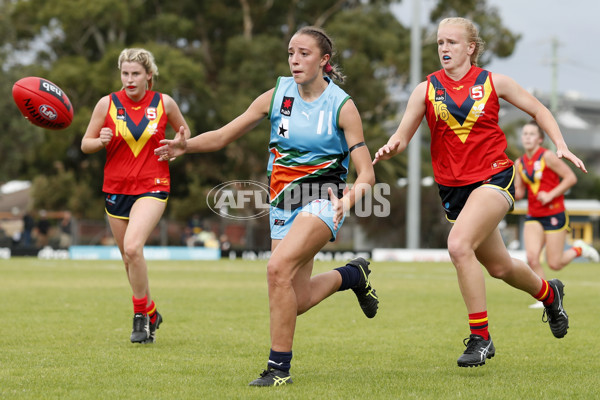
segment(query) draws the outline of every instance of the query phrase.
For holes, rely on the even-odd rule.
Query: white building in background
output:
[[[30,201],[30,197],[31,181],[13,180],[0,185],[0,213],[9,213],[19,215],[27,211]]]
[[[560,97],[558,104],[558,110],[554,115],[560,127],[564,138],[570,150],[585,161],[588,171],[592,171],[596,174],[600,174],[600,100],[590,100],[571,95]],[[531,118],[525,113],[506,102],[502,100],[501,105],[500,125],[503,126],[521,121],[526,122]],[[549,96],[537,93],[533,93],[545,106],[549,107]],[[547,139],[546,146],[551,143]]]

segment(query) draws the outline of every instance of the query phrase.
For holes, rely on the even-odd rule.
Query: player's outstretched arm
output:
[[[536,98],[522,87],[513,79],[505,75],[499,74],[494,74],[494,83],[498,96],[502,98],[528,114],[535,119],[540,127],[549,137],[555,145],[557,150],[556,155],[560,158],[565,158],[582,171],[588,173],[584,163],[569,150],[563,137],[559,127],[551,112]]]
[[[427,86],[427,82],[421,82],[414,90],[411,95],[408,102],[407,107],[398,128],[385,145],[380,148],[374,155],[373,165],[380,161],[389,159],[405,150],[418,128],[426,112],[425,97]]]
[[[168,160],[174,157],[187,153],[192,153],[213,152],[221,149],[253,129],[268,113],[274,89],[271,89],[255,99],[245,112],[224,126],[216,130],[206,132],[190,138],[183,143],[181,137],[172,140],[164,139],[160,142],[162,146],[155,149],[154,153],[162,160]]]

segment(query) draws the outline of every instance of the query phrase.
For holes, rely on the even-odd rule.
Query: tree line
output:
[[[80,150],[80,143],[94,106],[101,97],[121,88],[116,58],[124,47],[144,47],[153,52],[160,70],[154,89],[169,94],[178,102],[194,134],[218,128],[240,114],[257,95],[273,87],[278,76],[288,75],[287,46],[290,37],[300,26],[321,25],[334,39],[337,52],[333,59],[348,77],[343,87],[353,98],[361,114],[367,143],[372,153],[385,143],[397,125],[402,111],[397,94],[408,89],[410,53],[410,27],[400,23],[389,8],[398,1],[322,0],[182,0],[167,2],[156,0],[53,0],[0,0],[0,62],[2,66],[0,103],[7,112],[0,121],[0,158],[0,182],[16,179],[33,180],[34,207],[52,210],[68,209],[79,218],[102,218],[104,206],[101,192],[104,154],[83,155]],[[264,122],[244,137],[218,152],[185,156],[171,163],[172,193],[167,213],[170,218],[186,219],[192,215],[209,214],[204,199],[210,189],[223,182],[238,179],[265,181],[269,128]],[[429,23],[423,27],[423,76],[439,68],[435,32],[440,19],[450,16],[463,16],[476,21],[488,46],[481,63],[487,64],[493,57],[509,57],[520,37],[504,26],[497,10],[482,0],[438,0],[429,17]],[[21,117],[9,94],[13,83],[24,76],[42,76],[59,85],[68,95],[74,105],[75,117],[71,126],[63,131],[45,131],[30,124]],[[389,162],[376,165],[377,180],[395,185],[397,178],[406,175],[406,156],[401,156]],[[431,175],[427,135],[423,135],[423,175]],[[424,206],[438,207],[437,202],[424,199]]]

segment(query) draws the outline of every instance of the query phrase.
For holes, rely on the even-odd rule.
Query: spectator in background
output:
[[[41,210],[39,214],[40,218],[37,224],[37,232],[38,234],[37,239],[37,243],[39,247],[44,247],[48,245],[48,237],[50,226],[50,224],[47,218],[47,213],[45,210]]]
[[[196,228],[203,228],[203,223],[201,218],[198,214],[194,214],[188,221],[188,227],[189,227],[193,230]]]
[[[60,224],[60,229],[59,248],[66,248],[70,247],[72,240],[72,214],[68,211],[63,212],[63,217]]]
[[[188,247],[193,247],[192,239],[191,239],[193,235],[193,229],[189,226],[187,225],[183,227],[183,230],[181,236],[181,244]]]
[[[231,249],[231,243],[227,234],[221,234],[219,238],[221,252],[221,256],[228,256]]]
[[[30,212],[27,211],[23,216],[23,234],[21,239],[24,246],[32,246],[32,234],[35,227],[35,222]]]
[[[13,243],[14,239],[8,236],[5,230],[1,227],[0,228],[0,248],[5,247],[11,247]]]

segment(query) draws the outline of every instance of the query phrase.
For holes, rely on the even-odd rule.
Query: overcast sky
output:
[[[487,4],[498,8],[504,24],[512,31],[522,35],[512,56],[505,59],[497,59],[485,67],[493,72],[505,74],[511,77],[528,90],[534,89],[547,93],[551,90],[552,71],[550,64],[552,53],[552,38],[556,37],[560,44],[558,48],[558,92],[565,94],[576,94],[584,98],[600,100],[600,80],[598,76],[600,61],[600,0],[487,0]],[[411,22],[413,0],[404,0],[394,10],[404,24]],[[421,0],[421,13],[423,22],[427,17],[436,0]]]

